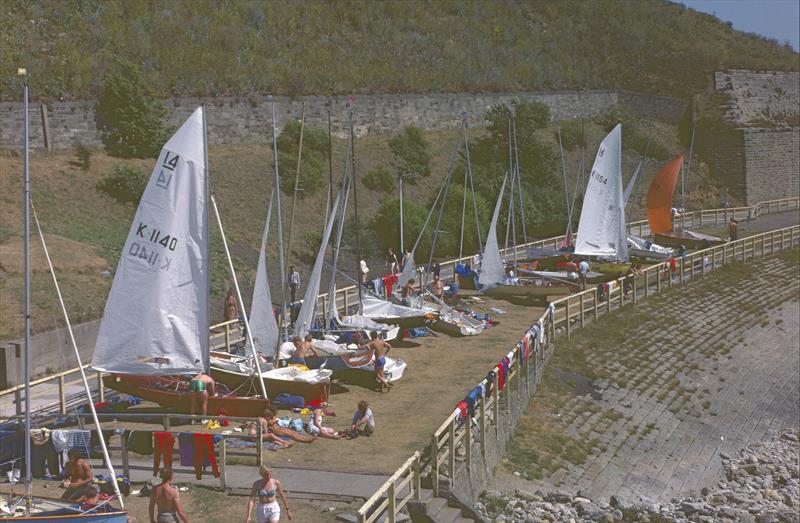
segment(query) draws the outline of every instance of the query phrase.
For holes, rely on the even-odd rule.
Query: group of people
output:
[[[274,410],[266,409],[255,423],[251,424],[248,435],[257,436],[260,430],[263,441],[274,443],[283,448],[290,448],[295,442],[310,443],[319,438],[336,440],[344,438],[352,439],[362,435],[371,436],[375,430],[375,421],[374,414],[365,400],[360,400],[352,419],[350,428],[342,432],[325,425],[325,418],[334,414],[327,403],[322,404],[312,410],[307,421],[303,426],[305,433],[297,426],[297,430],[291,426],[281,426]]]
[[[392,275],[400,273],[411,258],[411,253],[407,249],[401,253],[401,258],[398,262],[398,257],[395,253],[392,248],[388,248],[386,259],[386,266],[389,274]]]

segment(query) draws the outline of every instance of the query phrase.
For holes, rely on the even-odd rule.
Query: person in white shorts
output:
[[[280,481],[274,478],[270,466],[262,465],[259,470],[261,478],[253,483],[247,510],[246,523],[252,523],[251,515],[253,507],[258,499],[256,511],[257,523],[277,523],[280,519],[280,507],[277,500],[278,496],[280,497],[286,510],[287,519],[292,521],[292,515],[284,492]]]

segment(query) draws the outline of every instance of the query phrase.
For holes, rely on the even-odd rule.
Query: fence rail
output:
[[[557,333],[570,338],[573,330],[611,311],[634,306],[641,300],[703,276],[732,263],[753,261],[782,250],[800,245],[800,226],[796,225],[758,234],[695,252],[677,260],[674,270],[668,262],[649,267],[636,276],[619,278],[610,283],[608,295],[603,300],[596,287],[553,301],[545,313],[532,324],[538,326],[542,334],[542,343],[532,342],[529,359],[524,358],[521,343],[516,344],[511,352],[513,364],[509,369],[502,391],[499,382],[500,365],[491,369],[495,372],[490,394],[479,398],[472,414],[463,419],[453,411],[433,434],[425,452],[416,451],[413,457],[420,456],[411,467],[411,458],[396,471],[393,478],[410,474],[420,476],[410,481],[420,485],[424,477],[429,478],[435,497],[440,495],[440,479],[447,478],[453,483],[458,468],[464,466],[467,474],[472,470],[475,451],[484,457],[487,445],[498,440],[502,424],[513,425],[512,397],[518,401],[532,396],[541,380],[545,365],[555,348],[553,342]],[[370,522],[386,510],[387,521],[395,521],[402,507],[396,493],[389,488],[391,479],[358,509],[359,523]],[[747,208],[704,211],[707,215],[698,214],[698,220],[719,222],[735,212],[744,212]],[[797,199],[761,203],[766,212],[797,208]],[[489,384],[485,379],[477,384],[485,387]]]
[[[760,216],[785,212],[793,210],[800,210],[800,198],[796,197],[761,202],[749,207],[742,207],[722,209],[709,209],[684,213],[676,219],[682,228],[723,225],[732,217],[739,219],[754,219]],[[31,382],[31,396],[46,393],[36,389],[49,388],[50,393],[58,391],[59,399],[57,403],[61,414],[66,414],[71,399],[66,396],[67,377],[77,373],[80,369],[76,367],[53,375],[41,378]],[[231,345],[245,341],[237,320],[233,320],[210,326],[210,348],[230,350]],[[565,234],[555,237],[530,242],[508,249],[501,249],[501,255],[506,258],[524,255],[529,248],[558,249],[565,239]],[[335,290],[335,305],[341,314],[345,314],[349,308],[357,303],[358,290],[354,284]],[[21,414],[24,400],[23,396],[24,384],[0,391],[0,403],[8,396],[13,394],[16,414]],[[442,276],[454,274],[456,265],[471,260],[472,256],[448,260],[440,263]],[[642,236],[650,234],[646,219],[628,223],[628,232]],[[97,385],[97,401],[104,401],[104,390],[101,373],[96,373]],[[319,310],[326,311],[328,293],[318,295]],[[40,409],[52,408],[56,403],[41,406]],[[586,293],[570,296],[569,301],[573,299]],[[625,299],[617,296],[618,301]]]

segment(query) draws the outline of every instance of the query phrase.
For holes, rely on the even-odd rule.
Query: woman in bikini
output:
[[[280,507],[277,500],[279,495],[285,508],[288,520],[292,520],[292,515],[284,492],[280,481],[274,478],[270,466],[262,465],[259,470],[261,478],[253,483],[250,497],[247,508],[246,523],[252,523],[251,515],[253,507],[258,499],[256,514],[256,518],[257,523],[278,523],[280,519]]]

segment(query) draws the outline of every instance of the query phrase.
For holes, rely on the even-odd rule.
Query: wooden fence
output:
[[[503,390],[499,386],[499,366],[494,367],[494,382],[489,395],[478,399],[473,415],[463,419],[455,412],[451,413],[433,434],[428,448],[417,452],[368,500],[358,510],[358,522],[371,522],[385,512],[386,521],[393,523],[410,499],[397,495],[396,477],[420,486],[424,477],[428,477],[435,496],[439,496],[440,480],[446,477],[453,481],[458,467],[463,466],[468,474],[472,471],[474,453],[478,452],[485,457],[487,445],[498,442],[502,425],[513,426],[512,397],[518,401],[533,395],[541,379],[545,365],[554,350],[553,340],[557,332],[570,338],[573,330],[598,319],[606,313],[627,306],[634,306],[641,300],[705,275],[733,262],[750,262],[782,250],[800,245],[800,226],[796,225],[758,234],[692,253],[677,260],[674,270],[665,262],[643,270],[641,275],[615,280],[606,297],[602,299],[596,287],[554,301],[535,323],[541,329],[543,342],[534,346],[528,359],[523,358],[520,344],[512,348],[513,363],[508,370]],[[729,218],[734,210],[728,209],[694,213],[706,224]],[[755,211],[776,212],[787,208],[785,200],[755,205]],[[486,378],[475,385],[488,385]],[[797,199],[793,199],[793,208],[797,209]],[[746,209],[736,209],[736,213],[744,213]]]

